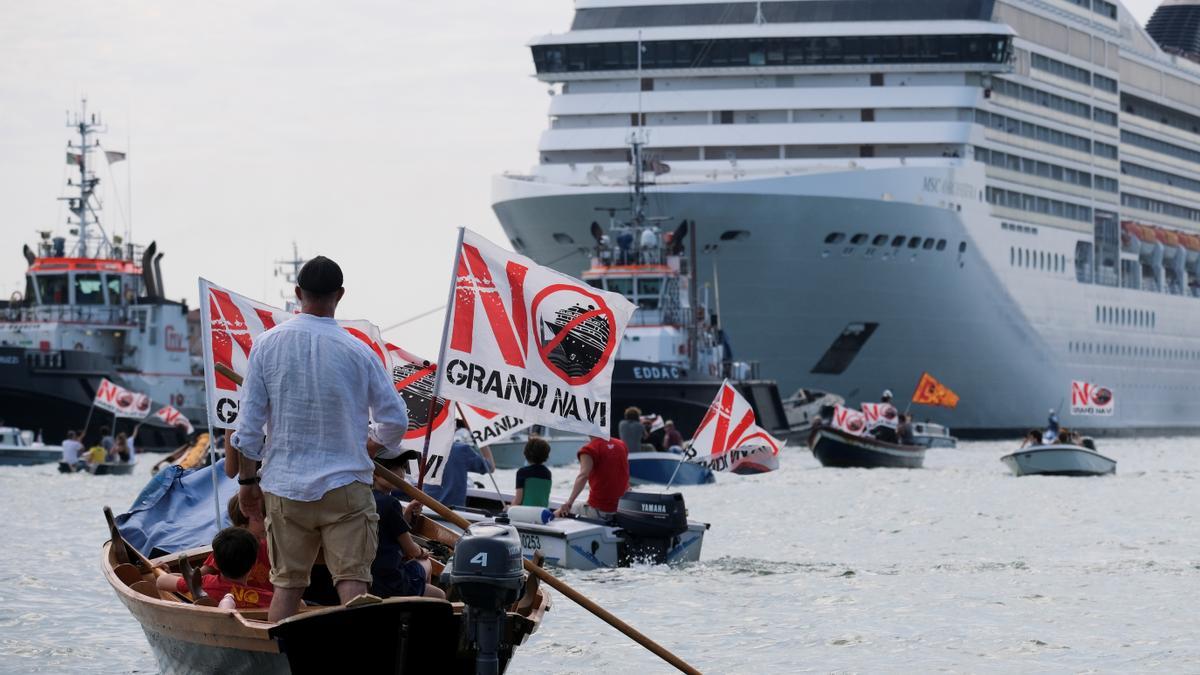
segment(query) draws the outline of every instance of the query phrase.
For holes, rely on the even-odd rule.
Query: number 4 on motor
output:
[[[481,551],[471,558],[469,562],[475,564],[485,567],[487,566],[487,561],[488,553]]]

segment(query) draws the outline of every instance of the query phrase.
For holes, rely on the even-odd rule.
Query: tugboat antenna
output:
[[[99,145],[90,139],[91,134],[107,131],[94,113],[89,117],[87,111],[87,99],[83,98],[80,111],[73,120],[68,118],[67,126],[76,129],[80,135],[78,144],[68,143],[68,151],[67,162],[78,166],[80,178],[78,184],[79,196],[63,198],[68,202],[68,208],[75,217],[76,234],[78,238],[73,254],[77,257],[103,257],[106,251],[111,254],[112,246],[99,221],[98,212],[100,208],[99,202],[93,200],[99,179],[89,168],[89,153]],[[89,245],[93,238],[100,239],[93,251]],[[98,236],[93,234],[93,227],[99,232]]]

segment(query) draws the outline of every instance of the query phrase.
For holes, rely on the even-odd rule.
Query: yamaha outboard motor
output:
[[[620,564],[626,565],[632,562],[648,562],[656,564],[668,563],[668,553],[679,544],[679,536],[688,530],[687,512],[682,493],[642,493],[630,491],[620,498],[614,524],[622,530],[623,540],[618,552]]]
[[[472,524],[457,543],[451,564],[447,566],[448,580],[457,590],[466,606],[469,636],[477,649],[476,672],[480,675],[495,675],[500,672],[499,652],[506,611],[520,597],[524,584],[522,549],[517,530],[509,524],[508,516],[500,515],[494,521]]]

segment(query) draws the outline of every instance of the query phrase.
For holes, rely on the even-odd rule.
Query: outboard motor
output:
[[[614,524],[621,529],[624,536],[618,551],[620,564],[625,565],[631,562],[650,562],[656,564],[668,563],[667,555],[678,543],[678,537],[688,529],[687,512],[682,493],[643,493],[630,491],[620,498]]]
[[[519,599],[524,585],[523,559],[521,546],[517,530],[509,524],[508,516],[500,515],[494,521],[472,524],[457,543],[451,564],[447,566],[448,580],[457,590],[466,606],[469,636],[477,649],[476,672],[480,675],[495,675],[499,673],[499,649],[507,608]]]

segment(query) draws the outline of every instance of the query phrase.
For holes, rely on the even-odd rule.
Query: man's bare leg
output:
[[[357,596],[368,592],[369,588],[368,584],[362,581],[345,579],[337,582],[335,586],[339,597],[340,603],[344,605]]]
[[[277,622],[287,618],[297,613],[305,588],[293,588],[275,587],[274,592],[268,614],[268,621]]]

